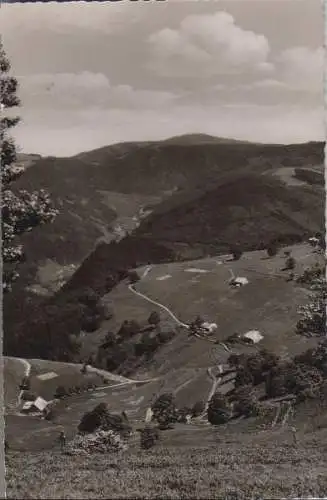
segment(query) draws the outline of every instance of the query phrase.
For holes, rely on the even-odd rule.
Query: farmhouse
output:
[[[231,269],[228,271],[230,271],[231,277],[229,281],[229,285],[235,287],[240,287],[248,284],[249,282],[247,278],[245,277],[236,277]]]
[[[246,340],[251,343],[255,344],[261,341],[263,338],[259,331],[255,330],[251,330],[249,331],[243,335],[243,339]]]
[[[22,410],[22,412],[27,413],[43,413],[47,407],[48,406],[48,402],[43,399],[44,398],[38,397],[33,401],[29,401],[24,404]]]
[[[217,325],[216,323],[212,323],[204,322],[203,324],[202,322],[201,328],[205,330],[206,332],[211,333],[212,333],[217,330]]]

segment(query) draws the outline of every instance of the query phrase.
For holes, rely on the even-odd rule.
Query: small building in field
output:
[[[150,423],[152,420],[153,415],[153,411],[152,411],[151,407],[149,407],[146,412],[145,421],[145,423]]]
[[[217,330],[218,327],[216,323],[214,323],[204,322],[203,324],[202,322],[201,328],[205,330],[206,332],[211,333],[212,333]]]
[[[263,339],[263,336],[259,331],[255,330],[250,330],[243,335],[243,339],[251,343],[255,344],[259,342]]]
[[[33,401],[29,401],[25,403],[24,404],[22,410],[23,413],[43,413],[46,409],[48,405],[48,402],[43,399],[44,398],[38,397]]]

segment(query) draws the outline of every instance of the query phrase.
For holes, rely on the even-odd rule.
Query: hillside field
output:
[[[230,354],[219,344],[188,335],[187,329],[179,325],[175,338],[156,353],[150,361],[136,372],[132,379],[121,379],[115,375],[81,374],[79,365],[41,360],[27,360],[31,365],[31,389],[49,399],[58,381],[69,386],[85,382],[85,377],[90,377],[97,387],[63,399],[56,407],[53,421],[47,421],[37,416],[21,416],[18,410],[6,409],[6,436],[10,443],[10,450],[7,456],[7,498],[174,498],[207,497],[238,499],[270,497],[275,498],[309,495],[324,496],[327,492],[326,458],[327,444],[327,408],[318,402],[299,405],[290,421],[284,426],[255,418],[237,419],[215,428],[202,419],[196,420],[189,425],[176,424],[175,429],[161,432],[159,444],[149,451],[141,450],[136,429],[143,425],[146,411],[159,393],[173,392],[180,407],[209,399],[213,384],[207,369],[225,363]],[[308,300],[308,291],[292,281],[288,282],[281,269],[284,264],[283,250],[275,257],[267,258],[266,253],[258,251],[244,254],[239,261],[231,261],[228,255],[194,261],[147,266],[136,269],[141,278],[134,290],[165,306],[182,322],[189,323],[198,314],[219,325],[214,339],[223,341],[234,332],[243,333],[249,329],[257,329],[265,336],[260,344],[287,358],[316,344],[316,339],[305,339],[296,335],[294,329],[298,317],[297,308]],[[64,430],[69,441],[75,436],[81,417],[101,402],[107,403],[111,412],[118,414],[125,411],[133,429],[128,450],[118,455],[104,456],[100,454],[73,458],[61,453],[57,442],[59,431]],[[105,322],[99,331],[83,336],[84,353],[94,350],[108,330],[116,330],[124,319],[135,319],[144,323],[152,310],[159,310],[164,328],[176,327],[175,320],[166,312],[132,291],[125,280],[102,298],[114,308],[114,319]],[[296,271],[298,275],[321,259],[309,245],[301,244],[290,247],[297,262]],[[24,373],[24,366],[17,360],[7,360],[5,366],[5,384],[9,395],[17,394],[16,386]],[[250,283],[239,289],[231,289],[228,283],[232,271],[235,276],[246,277]],[[230,348],[233,353],[254,352],[257,347],[237,345]],[[38,377],[49,372],[57,373],[58,377],[43,381]],[[217,389],[223,393],[231,389],[224,379]],[[297,427],[298,445],[293,444],[292,425]]]
[[[217,323],[218,327],[214,339],[222,341],[234,333],[242,334],[251,329],[259,330],[264,337],[261,345],[284,356],[293,355],[309,347],[315,340],[304,339],[295,334],[295,326],[298,319],[298,307],[309,299],[307,290],[293,281],[286,282],[288,274],[281,271],[285,261],[282,250],[275,257],[267,258],[266,252],[262,251],[245,253],[239,261],[230,261],[230,256],[225,256],[178,263],[172,263],[150,266],[143,277],[146,267],[138,268],[138,273],[142,278],[135,286],[135,290],[140,292],[149,298],[169,308],[181,322],[188,323],[195,319],[196,315],[200,315],[207,321]],[[177,336],[166,346],[162,347],[153,359],[153,363],[147,366],[147,375],[152,376],[156,373],[167,373],[171,370],[183,367],[208,367],[218,360],[224,364],[229,354],[221,347],[194,337],[188,337],[188,331],[179,326]],[[95,350],[95,346],[99,345],[108,331],[116,331],[124,320],[136,320],[144,324],[152,311],[159,311],[165,328],[176,328],[176,323],[166,311],[135,294],[128,288],[128,283],[123,281],[102,299],[110,305],[114,313],[113,319],[103,323],[99,331],[83,336],[83,354],[86,355]],[[305,268],[311,266],[320,260],[309,245],[303,244],[290,247],[297,262],[296,274],[301,274]],[[237,276],[246,277],[250,283],[239,289],[234,289],[229,286],[230,270]],[[236,351],[249,348],[235,347]]]

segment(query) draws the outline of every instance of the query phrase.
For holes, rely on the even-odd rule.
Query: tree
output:
[[[206,406],[204,401],[197,401],[193,406],[191,410],[191,414],[193,417],[197,417],[201,415],[205,410]]]
[[[227,361],[229,365],[230,365],[233,367],[245,366],[246,358],[245,354],[234,354],[234,353],[229,356]]]
[[[324,275],[313,278],[309,286],[311,291],[309,304],[299,307],[300,318],[297,324],[297,332],[302,335],[309,336],[325,336],[326,330],[326,308],[327,290],[326,279]]]
[[[299,400],[303,400],[311,397],[311,398],[316,396],[318,392],[323,381],[322,373],[315,367],[311,367],[307,365],[303,364],[295,364],[295,368],[290,374],[287,381],[287,385],[290,392],[296,394]]]
[[[267,248],[267,253],[269,257],[272,257],[277,255],[278,251],[278,245],[277,247],[276,243],[270,243],[268,247]]]
[[[101,347],[107,349],[105,348],[111,347],[115,345],[117,340],[116,334],[113,332],[109,331],[106,335],[103,343],[101,346]]]
[[[128,277],[131,284],[135,284],[140,281],[140,277],[137,272],[132,270],[128,272]]]
[[[78,301],[82,304],[93,309],[96,307],[100,299],[100,295],[91,288],[89,286],[80,292],[80,293],[78,297]]]
[[[140,440],[141,448],[144,449],[148,449],[154,446],[158,440],[159,438],[159,433],[158,429],[148,426],[146,426],[146,427],[142,429],[138,429],[138,432],[140,432]]]
[[[31,388],[31,383],[29,377],[25,376],[24,376],[21,383],[19,387],[20,387],[21,390],[30,390]]]
[[[257,399],[255,394],[251,385],[245,385],[236,389],[233,395],[233,399],[235,400],[233,408],[234,412],[237,416],[243,415],[247,417],[254,415],[256,415],[257,409]]]
[[[172,424],[176,422],[178,418],[178,414],[176,406],[175,399],[172,393],[164,393],[158,397],[151,408],[153,412],[153,420],[157,421],[160,429],[166,429],[171,428]]]
[[[148,323],[151,325],[157,326],[160,322],[161,320],[160,313],[156,311],[152,311],[148,319]]]
[[[267,372],[277,365],[280,361],[280,359],[278,355],[266,349],[260,349],[259,352],[260,357],[261,355],[262,363],[262,370],[263,372]]]
[[[322,383],[323,379],[321,372],[316,367],[291,361],[286,363],[281,363],[272,369],[269,373],[266,380],[266,392],[269,397],[276,397],[285,395],[290,393],[298,396],[303,399],[303,396],[307,397],[311,395],[312,398],[314,394],[319,388]]]
[[[35,393],[28,390],[24,390],[26,391],[23,391],[21,398],[24,401],[35,401],[36,397],[37,397]]]
[[[210,400],[207,412],[208,420],[212,425],[219,425],[227,422],[231,417],[231,408],[229,403],[226,397],[219,393],[215,393]]]
[[[177,334],[173,331],[163,331],[158,334],[157,337],[159,344],[165,344],[172,340],[175,336]]]
[[[12,284],[18,277],[18,264],[25,259],[24,250],[18,239],[20,235],[44,223],[53,221],[58,212],[53,207],[48,193],[44,190],[29,192],[25,190],[14,190],[13,182],[23,173],[23,169],[19,168],[15,164],[17,157],[16,146],[9,130],[19,123],[19,117],[5,116],[0,116],[0,139],[1,149],[0,153],[1,165],[2,197],[1,209],[2,213],[2,247],[3,269],[3,292],[10,292]],[[1,111],[19,106],[20,101],[17,95],[18,85],[17,79],[10,75],[11,65],[0,41],[0,99]]]
[[[239,259],[241,258],[243,253],[241,249],[237,247],[236,247],[231,250],[231,251],[233,258],[234,262],[235,261],[241,260]]]
[[[235,380],[235,387],[237,388],[242,386],[251,385],[254,383],[254,379],[252,374],[251,373],[247,368],[247,367],[241,365],[237,367],[237,368]]]
[[[67,395],[67,391],[65,387],[63,386],[58,386],[56,389],[55,395],[53,396],[57,399],[61,399],[63,398]]]
[[[124,320],[118,332],[117,331],[117,336],[121,338],[123,340],[127,339],[139,333],[141,329],[141,325],[135,320]]]

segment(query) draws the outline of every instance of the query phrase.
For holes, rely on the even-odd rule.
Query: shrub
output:
[[[231,408],[229,403],[227,399],[223,394],[215,393],[211,399],[208,408],[207,412],[208,420],[212,425],[219,425],[227,422],[231,417]]]
[[[140,444],[142,449],[149,449],[154,446],[159,439],[159,433],[158,429],[152,427],[146,426],[145,428],[137,430],[140,432]]]

